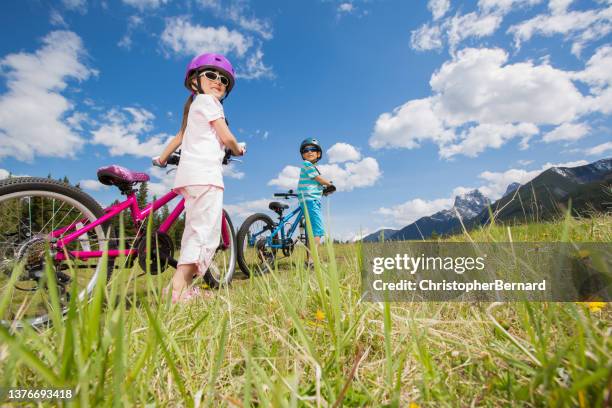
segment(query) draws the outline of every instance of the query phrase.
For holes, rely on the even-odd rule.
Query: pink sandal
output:
[[[181,303],[186,303],[196,298],[205,298],[209,296],[202,292],[198,286],[193,286],[189,288],[182,291],[178,291],[174,290],[172,292],[172,304]],[[163,293],[164,296],[167,296],[168,288],[164,288]],[[181,298],[181,293],[183,297]]]

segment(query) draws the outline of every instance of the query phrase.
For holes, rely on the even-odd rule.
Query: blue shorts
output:
[[[306,200],[305,202],[313,233],[313,237],[323,237],[324,235],[323,220],[321,210],[321,202],[318,200]],[[304,206],[304,202],[302,202],[302,208],[305,212]]]

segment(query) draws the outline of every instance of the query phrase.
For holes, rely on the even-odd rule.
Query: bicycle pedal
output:
[[[71,281],[72,280],[70,276],[60,271],[59,270],[56,274],[57,281],[62,284],[65,284]]]

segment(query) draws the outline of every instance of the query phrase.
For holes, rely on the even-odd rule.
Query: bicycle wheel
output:
[[[203,278],[208,285],[212,288],[217,288],[223,285],[229,284],[233,278],[236,265],[236,240],[233,226],[228,214],[224,211],[225,228],[229,233],[229,246],[227,247],[221,242],[208,269]],[[223,236],[220,240],[223,241]]]
[[[49,250],[55,241],[62,238],[102,216],[105,212],[93,198],[77,188],[51,179],[25,177],[0,180],[0,290],[3,297],[11,295],[7,307],[0,317],[0,324],[8,324],[12,322],[17,326],[28,324],[36,326],[46,324],[49,320],[48,311],[50,300],[46,285],[46,267],[52,268],[57,280],[62,313],[66,311],[72,287],[76,285],[76,290],[80,299],[89,296],[94,287],[98,275],[102,269],[102,262],[95,258],[87,261],[74,260],[46,262],[53,257]],[[66,251],[103,251],[106,240],[105,230],[109,225],[100,225],[77,238],[65,246]],[[10,278],[14,271],[18,274],[16,282],[9,288]]]
[[[268,215],[259,213],[250,216],[245,220],[237,234],[237,255],[238,263],[243,273],[249,277],[255,274],[261,274],[269,271],[273,268],[276,255],[276,249],[272,248],[268,245],[268,239],[271,235],[276,225]],[[271,238],[276,241],[278,236]]]

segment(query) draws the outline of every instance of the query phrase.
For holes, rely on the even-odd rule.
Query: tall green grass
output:
[[[259,406],[263,407],[406,406],[413,402],[421,406],[559,406],[600,407],[610,403],[612,382],[610,306],[594,313],[585,305],[570,303],[368,303],[360,300],[361,243],[333,245],[330,241],[319,248],[310,247],[316,266],[311,270],[304,268],[304,250],[295,250],[290,268],[278,262],[269,274],[246,280],[235,280],[231,288],[219,289],[211,300],[196,300],[187,304],[172,305],[159,292],[172,276],[173,268],[160,275],[140,274],[138,268],[116,268],[107,284],[106,271],[99,276],[91,299],[81,301],[73,293],[66,316],[60,316],[54,274],[47,270],[52,324],[49,328],[0,329],[0,386],[26,388],[70,387],[77,391],[76,399],[58,404],[70,406]],[[586,220],[566,219],[553,223],[505,227],[500,225],[481,229],[449,240],[506,241],[510,235],[514,241],[612,241],[612,216],[602,216]],[[10,288],[2,288],[1,308]]]

